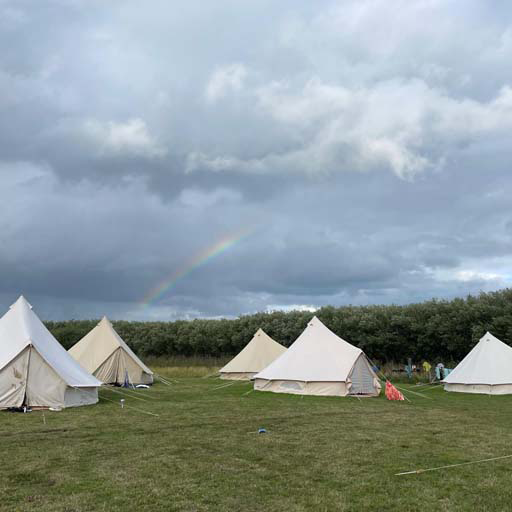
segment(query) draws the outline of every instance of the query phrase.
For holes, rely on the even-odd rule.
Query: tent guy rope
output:
[[[412,393],[421,397],[426,398],[432,400],[432,398],[417,392],[413,391],[412,390],[403,388],[396,385],[395,386],[396,388],[402,391]]]
[[[124,404],[124,408],[128,408],[145,414],[150,415],[157,417],[161,416],[160,415],[147,411],[128,405]],[[101,396],[98,398],[103,399],[109,401],[115,404],[117,404],[119,403],[114,400],[110,399],[104,396]]]
[[[110,388],[103,388],[104,390],[108,390],[118,394],[138,400],[145,401],[149,401],[144,398],[143,398],[126,393]]]
[[[208,391],[211,391],[227,387],[235,384],[240,383],[240,381],[237,381],[233,382],[219,386],[212,388]]]
[[[423,469],[419,469],[411,471],[396,473],[395,476],[400,476],[404,475],[417,474],[444,469],[474,464],[493,461],[505,459],[512,457],[512,455],[506,455],[502,456],[496,457],[461,463],[442,466],[431,468]]]

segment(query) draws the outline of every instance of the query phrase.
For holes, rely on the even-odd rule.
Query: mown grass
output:
[[[408,392],[409,402],[388,402],[382,397],[366,399],[292,396],[251,391],[251,384],[200,377],[177,377],[176,373],[161,368],[157,372],[172,380],[170,387],[159,382],[150,390],[122,395],[112,390],[101,390],[102,401],[97,405],[51,413],[38,411],[27,414],[0,413],[1,460],[0,469],[0,511],[207,511],[394,511],[398,510],[495,511],[512,509],[512,459],[407,476],[394,476],[400,471],[446,465],[512,453],[512,397],[448,394],[440,388],[400,386],[424,394],[425,398]],[[126,408],[120,409],[119,398],[125,398]],[[262,426],[269,431],[265,434],[255,433]]]
[[[217,374],[219,369],[223,367],[231,358],[230,356],[224,357],[186,356],[169,356],[167,357],[149,357],[146,361],[147,365],[157,373],[164,373],[172,375],[175,377],[198,377],[209,376]]]
[[[152,368],[155,366],[162,367],[169,369],[168,371],[173,368],[184,367],[197,367],[220,368],[226,364],[233,356],[216,357],[200,356],[160,356],[158,357],[150,356],[144,359],[145,363]]]

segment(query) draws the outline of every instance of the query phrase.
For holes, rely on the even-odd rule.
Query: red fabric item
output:
[[[403,395],[397,388],[393,386],[389,380],[387,381],[386,382],[386,386],[385,393],[388,400],[404,400],[404,396]]]

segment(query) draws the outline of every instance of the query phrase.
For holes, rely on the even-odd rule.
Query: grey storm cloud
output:
[[[115,318],[148,319],[229,316],[277,308],[318,307],[327,304],[403,303],[434,297],[452,297],[511,285],[512,213],[509,208],[512,113],[512,12],[506,2],[404,1],[362,0],[317,2],[158,2],[45,1],[37,2],[1,0],[0,7],[0,304],[4,309],[23,292],[46,318],[94,317],[107,313]],[[226,240],[228,248],[215,252]],[[236,241],[239,232],[250,233]]]

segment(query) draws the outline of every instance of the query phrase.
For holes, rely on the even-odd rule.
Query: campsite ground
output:
[[[232,383],[214,378],[178,376],[189,374],[183,369],[160,369],[161,374],[174,380],[170,386],[158,383],[151,390],[121,393],[102,389],[99,405],[56,412],[35,411],[29,414],[0,413],[1,454],[0,475],[0,511],[179,511],[230,510],[314,511],[510,510],[512,499],[512,458],[420,474],[395,476],[400,471],[453,464],[512,453],[512,397],[450,394],[439,388],[403,386],[425,396],[406,392],[411,402],[387,402],[384,397],[368,399],[308,397],[252,392],[250,383]],[[262,426],[269,431],[265,434],[255,433]],[[120,408],[119,399],[125,398],[125,409]]]

